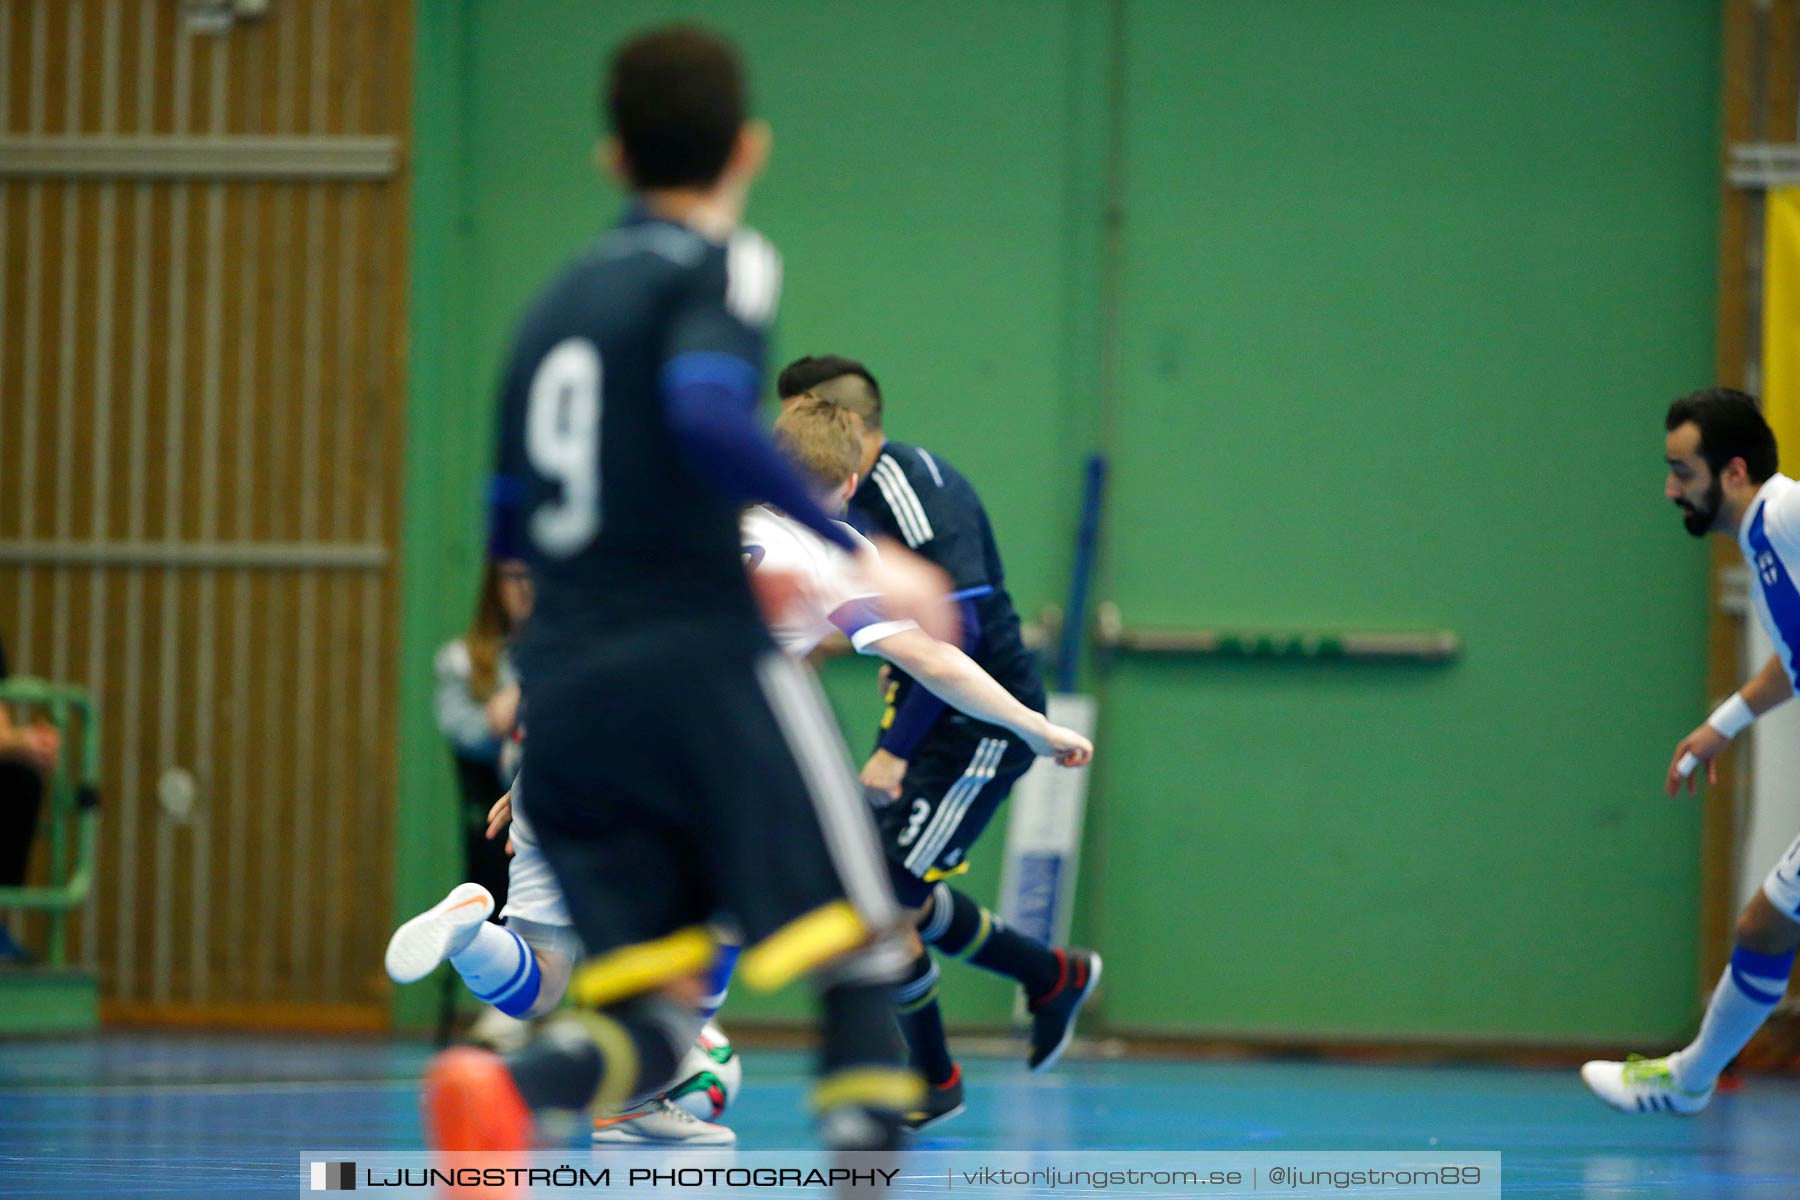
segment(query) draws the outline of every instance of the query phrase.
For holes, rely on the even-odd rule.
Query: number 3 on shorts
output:
[[[557,344],[543,359],[531,383],[526,424],[526,451],[533,469],[562,486],[561,500],[545,502],[531,515],[531,537],[545,554],[557,558],[568,558],[585,548],[599,532],[601,519],[600,490],[600,455],[602,366],[597,348],[585,338],[571,337]]]
[[[919,835],[930,812],[930,804],[922,798],[913,802],[908,824],[897,839],[899,847],[909,847]]]

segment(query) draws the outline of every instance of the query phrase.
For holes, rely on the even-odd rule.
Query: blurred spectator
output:
[[[437,724],[448,740],[458,774],[467,879],[484,885],[495,897],[497,910],[506,903],[507,859],[502,841],[486,839],[487,811],[510,784],[500,773],[501,748],[513,732],[521,692],[511,659],[510,644],[532,609],[533,592],[528,570],[521,560],[490,560],[485,569],[474,615],[466,634],[440,648],[435,658]]]
[[[55,769],[60,739],[55,729],[44,723],[17,724],[8,705],[0,704],[0,886],[24,886],[46,781]],[[28,957],[12,938],[4,925],[0,925],[0,961],[22,961]],[[8,675],[4,647],[0,644],[0,680]]]

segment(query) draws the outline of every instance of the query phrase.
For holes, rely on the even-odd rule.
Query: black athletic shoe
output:
[[[1077,1015],[1083,1003],[1100,979],[1102,967],[1101,957],[1093,951],[1073,947],[1056,952],[1064,967],[1056,989],[1029,1004],[1033,1019],[1028,1066],[1033,1073],[1047,1070],[1057,1063],[1072,1038]]]
[[[919,1132],[962,1113],[965,1109],[961,1067],[959,1063],[954,1069],[950,1080],[942,1084],[928,1085],[923,1107],[906,1115],[904,1122],[907,1128],[914,1132]]]

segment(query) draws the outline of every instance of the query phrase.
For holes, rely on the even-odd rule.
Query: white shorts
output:
[[[507,903],[500,915],[503,920],[521,920],[537,925],[572,927],[573,923],[554,875],[534,836],[521,805],[521,794],[516,782],[512,794],[512,819],[510,834],[514,853],[510,862]]]
[[[1763,886],[1763,892],[1772,905],[1793,921],[1800,922],[1800,837],[1798,837],[1766,877]]]
[[[575,962],[585,956],[559,886],[520,804],[521,793],[515,780],[512,793],[512,820],[509,831],[514,851],[509,866],[508,899],[498,916],[537,950],[561,954]],[[713,933],[722,944],[739,946],[742,937],[727,925],[714,922]]]

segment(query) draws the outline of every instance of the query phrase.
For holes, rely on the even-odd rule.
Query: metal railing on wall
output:
[[[387,566],[391,555],[387,546],[379,544],[154,541],[0,541],[0,564],[17,565],[105,567],[198,567],[220,569],[310,570],[315,569],[379,569]]]
[[[1425,664],[1446,664],[1460,657],[1462,641],[1453,631],[1362,631],[1346,629],[1282,630],[1254,628],[1127,624],[1118,605],[1110,602],[1098,606],[1093,640],[1103,666],[1122,655],[1226,659],[1258,659],[1312,661],[1409,662]]]
[[[399,141],[394,137],[209,135],[119,136],[0,136],[0,177],[55,180],[85,179],[189,181],[206,180],[332,181],[379,180],[396,174],[399,166]]]

